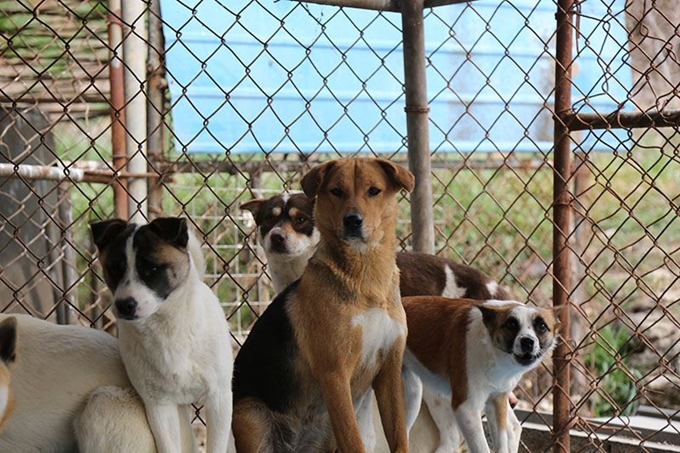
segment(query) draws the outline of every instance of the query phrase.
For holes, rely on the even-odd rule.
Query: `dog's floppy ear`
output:
[[[171,217],[166,217],[164,218],[158,218],[152,221],[149,225],[150,230],[166,242],[173,244],[181,248],[186,248],[189,240],[188,226],[185,218]]]
[[[240,209],[250,211],[254,217],[257,217],[259,211],[262,205],[262,203],[266,200],[262,199],[252,199],[240,205]]]
[[[14,363],[16,354],[17,328],[17,321],[15,317],[8,317],[0,323],[0,360],[6,364]]]
[[[498,312],[495,308],[482,305],[477,305],[482,314],[484,324],[489,330],[494,328],[496,321]]]
[[[563,311],[569,308],[567,303],[566,305],[553,306],[547,310],[553,313],[552,314],[554,318],[554,330],[555,332],[559,331],[561,324],[560,317]]]
[[[330,161],[312,168],[309,172],[305,174],[301,181],[301,184],[303,191],[307,197],[314,199],[317,194],[325,176],[332,166],[335,165],[335,161]]]
[[[403,167],[385,159],[376,159],[386,173],[397,186],[409,192],[413,190],[415,182],[415,178],[412,173]]]
[[[127,222],[121,219],[110,219],[112,220],[99,221],[90,223],[90,227],[92,234],[92,238],[100,253],[104,250],[112,239],[125,230],[127,226]]]

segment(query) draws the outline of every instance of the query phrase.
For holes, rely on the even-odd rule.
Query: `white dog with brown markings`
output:
[[[555,309],[539,308],[514,301],[450,299],[440,297],[419,296],[402,298],[407,317],[409,333],[403,367],[410,369],[422,379],[424,385],[434,388],[440,393],[449,395],[455,419],[471,453],[486,453],[490,451],[482,426],[482,413],[486,413],[495,453],[511,453],[519,450],[521,427],[508,403],[508,395],[516,387],[524,373],[538,366],[556,344],[559,324]],[[416,394],[414,404],[421,400]]]

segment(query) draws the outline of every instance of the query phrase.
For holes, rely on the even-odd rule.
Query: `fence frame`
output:
[[[556,24],[554,115],[553,218],[553,306],[558,307],[569,307],[574,289],[572,284],[573,264],[577,258],[568,243],[575,233],[573,219],[576,199],[574,187],[577,178],[578,168],[574,172],[571,134],[582,130],[643,128],[680,126],[680,111],[628,113],[618,110],[613,112],[580,114],[573,111],[571,101],[573,50],[578,22],[574,18],[580,13],[578,0],[557,0]],[[404,57],[405,110],[407,122],[408,150],[408,163],[417,180],[411,198],[411,218],[414,250],[429,253],[434,253],[434,238],[433,203],[428,124],[428,105],[425,68],[426,64],[424,33],[424,12],[426,8],[462,3],[467,0],[295,0],[299,2],[400,13],[402,17]],[[553,390],[553,452],[568,453],[570,449],[570,430],[576,423],[578,417],[570,400],[571,370],[575,359],[570,334],[571,319],[569,308],[560,311],[561,339],[553,354],[554,377]],[[132,176],[140,174],[129,167],[127,174],[119,173],[117,177],[120,185],[130,184]],[[149,202],[149,213],[152,217],[159,202],[160,195]],[[158,103],[149,102],[147,111],[158,111]],[[153,176],[148,172],[149,181],[164,179],[163,175]],[[164,168],[163,173],[182,172],[177,168]],[[158,89],[153,75],[149,90]],[[118,206],[118,195],[122,192],[115,192]],[[156,152],[155,145],[149,152]]]
[[[109,67],[113,159],[109,170],[93,170],[76,164],[67,168],[29,165],[0,164],[0,176],[30,180],[59,180],[61,196],[67,197],[71,183],[86,182],[112,185],[117,216],[141,221],[161,213],[162,182],[172,174],[202,169],[202,163],[170,163],[163,160],[162,153],[165,136],[162,61],[162,37],[158,2],[152,0],[150,9],[126,11],[136,0],[111,0],[108,16],[108,43],[112,51]],[[552,435],[554,453],[565,453],[571,450],[570,430],[578,423],[579,417],[570,398],[571,371],[576,359],[571,333],[571,306],[575,294],[574,271],[578,257],[570,242],[577,234],[574,218],[577,214],[578,194],[577,184],[579,163],[572,147],[572,134],[576,132],[612,129],[665,128],[680,126],[680,110],[661,111],[653,110],[632,113],[620,111],[581,114],[572,110],[572,68],[574,64],[573,50],[578,37],[578,20],[581,0],[557,0],[555,31],[554,128],[552,264],[552,298],[554,307],[566,307],[560,313],[562,337],[553,354],[553,400]],[[432,170],[440,165],[430,159],[429,128],[424,31],[424,12],[426,8],[462,3],[466,0],[294,0],[309,3],[401,13],[404,53],[405,112],[407,122],[408,164],[417,181],[411,199],[411,219],[414,250],[434,254],[434,237]],[[232,163],[205,163],[217,172],[233,173],[237,171],[255,175],[273,164],[253,162],[238,168]],[[117,53],[127,44],[137,50],[136,63],[128,61],[131,51],[125,51],[124,61]],[[277,162],[279,169],[303,168],[305,164],[292,162]],[[64,297],[70,298],[76,277],[69,274]],[[67,323],[68,313],[61,305],[58,314],[59,322]],[[59,217],[68,226],[67,205],[60,208]],[[145,23],[140,17],[150,17],[147,39]],[[124,74],[124,69],[133,66],[137,74]],[[128,113],[144,111],[143,120]],[[140,85],[146,92],[146,97],[139,96]],[[149,52],[139,60],[140,49]],[[63,242],[69,243],[68,233],[64,233]],[[148,214],[143,208],[148,201]],[[122,24],[133,24],[132,29]]]

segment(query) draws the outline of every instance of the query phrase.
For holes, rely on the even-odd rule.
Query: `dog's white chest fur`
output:
[[[397,339],[406,335],[406,327],[391,317],[390,317],[387,311],[381,308],[372,308],[352,318],[352,324],[357,327],[361,327],[362,331],[361,358],[360,365],[372,367],[376,365],[379,357],[383,353],[391,349],[394,343]]]

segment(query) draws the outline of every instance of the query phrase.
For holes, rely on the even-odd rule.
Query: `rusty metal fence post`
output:
[[[431,164],[428,125],[428,101],[425,65],[426,64],[423,9],[424,0],[406,0],[401,3],[403,41],[405,108],[407,124],[408,156],[409,168],[417,180],[411,198],[411,218],[414,250],[427,253],[434,253],[434,226]]]
[[[570,259],[569,238],[571,225],[571,195],[569,191],[569,182],[571,175],[571,143],[568,127],[561,117],[572,109],[571,94],[572,38],[573,32],[571,17],[574,6],[574,0],[559,0],[556,17],[555,107],[554,132],[553,207],[553,305],[557,307],[565,307],[560,314],[562,338],[555,350],[553,355],[554,373],[553,406],[554,453],[568,453],[570,449],[570,435],[569,431],[571,418],[569,329],[570,317],[569,302],[570,280]]]

